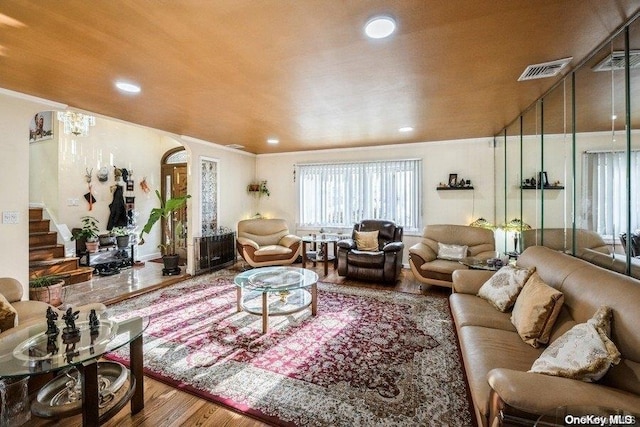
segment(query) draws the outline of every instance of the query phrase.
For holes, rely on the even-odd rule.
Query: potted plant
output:
[[[95,218],[91,216],[85,216],[81,218],[82,226],[80,229],[75,229],[72,236],[72,240],[76,240],[80,242],[85,244],[86,250],[90,252],[96,252],[98,249],[98,242],[99,230],[98,225],[99,221]]]
[[[165,237],[164,244],[159,245],[162,255],[165,271],[174,271],[178,269],[179,257],[176,252],[175,239],[176,234],[175,220],[173,217],[174,212],[180,210],[191,196],[187,195],[171,198],[165,201],[161,196],[157,189],[156,194],[161,206],[152,209],[148,221],[144,226],[140,234],[140,245],[144,244],[144,233],[148,234],[156,223],[161,219],[163,232]]]
[[[117,247],[120,249],[126,248],[129,244],[130,238],[130,230],[125,227],[115,227],[111,230],[111,234],[116,238]]]
[[[46,275],[33,278],[29,281],[29,300],[42,301],[56,307],[61,305],[63,302],[63,287],[65,282],[61,275]]]

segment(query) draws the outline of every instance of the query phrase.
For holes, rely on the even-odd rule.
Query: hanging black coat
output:
[[[115,190],[114,190],[112,203],[109,205],[110,211],[109,219],[107,226],[107,230],[110,230],[114,227],[126,227],[128,224],[128,220],[125,202],[123,194],[123,186],[117,185]]]

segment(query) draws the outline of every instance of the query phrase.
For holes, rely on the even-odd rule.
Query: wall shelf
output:
[[[546,186],[542,187],[536,186],[528,186],[524,185],[519,188],[526,190],[534,190],[538,189],[551,190],[562,190],[566,188],[563,186]]]
[[[437,187],[436,190],[438,191],[457,190],[474,190],[474,187],[472,186],[468,187]]]

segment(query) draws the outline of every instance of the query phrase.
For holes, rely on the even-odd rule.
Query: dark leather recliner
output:
[[[372,281],[380,281],[388,283],[392,283],[396,281],[401,271],[404,245],[402,241],[403,233],[403,227],[397,226],[394,222],[386,220],[364,220],[354,226],[351,238],[342,240],[337,243],[338,271],[339,275],[361,280]],[[355,238],[355,231],[378,231],[378,251],[361,251],[357,249]]]

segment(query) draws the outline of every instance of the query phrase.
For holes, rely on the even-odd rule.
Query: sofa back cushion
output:
[[[425,226],[423,233],[423,243],[430,247],[436,255],[438,252],[438,243],[468,246],[468,256],[472,257],[484,252],[495,251],[495,241],[493,231],[481,228],[468,226],[447,224],[434,224]]]
[[[289,234],[289,230],[285,220],[281,219],[251,219],[247,220],[243,220],[238,223],[238,237],[244,237],[253,240],[260,246],[273,245],[278,243],[283,236]]]
[[[580,259],[540,246],[534,246],[525,250],[518,259],[518,266],[536,266],[536,271],[546,283],[564,293],[564,308],[576,323],[584,323],[594,315],[600,306],[609,306],[613,313],[611,339],[621,353],[622,359],[621,363],[610,369],[601,381],[607,385],[640,394],[640,327],[640,311],[637,306],[640,299],[640,280],[598,267]],[[552,332],[552,336],[558,336]]]
[[[521,231],[523,250],[531,246],[542,245],[544,239],[544,246],[548,247],[555,250],[572,253],[573,239],[574,234],[571,228],[547,228],[543,229],[534,229]],[[608,246],[597,232],[578,228],[575,232],[576,254],[579,258],[584,250],[588,249],[607,254],[610,252]]]
[[[364,232],[378,231],[378,248],[382,249],[387,243],[397,241],[402,241],[403,235],[403,227],[397,226],[393,221],[385,220],[364,220],[354,225],[354,232],[352,233],[352,237],[355,241],[355,231]]]

